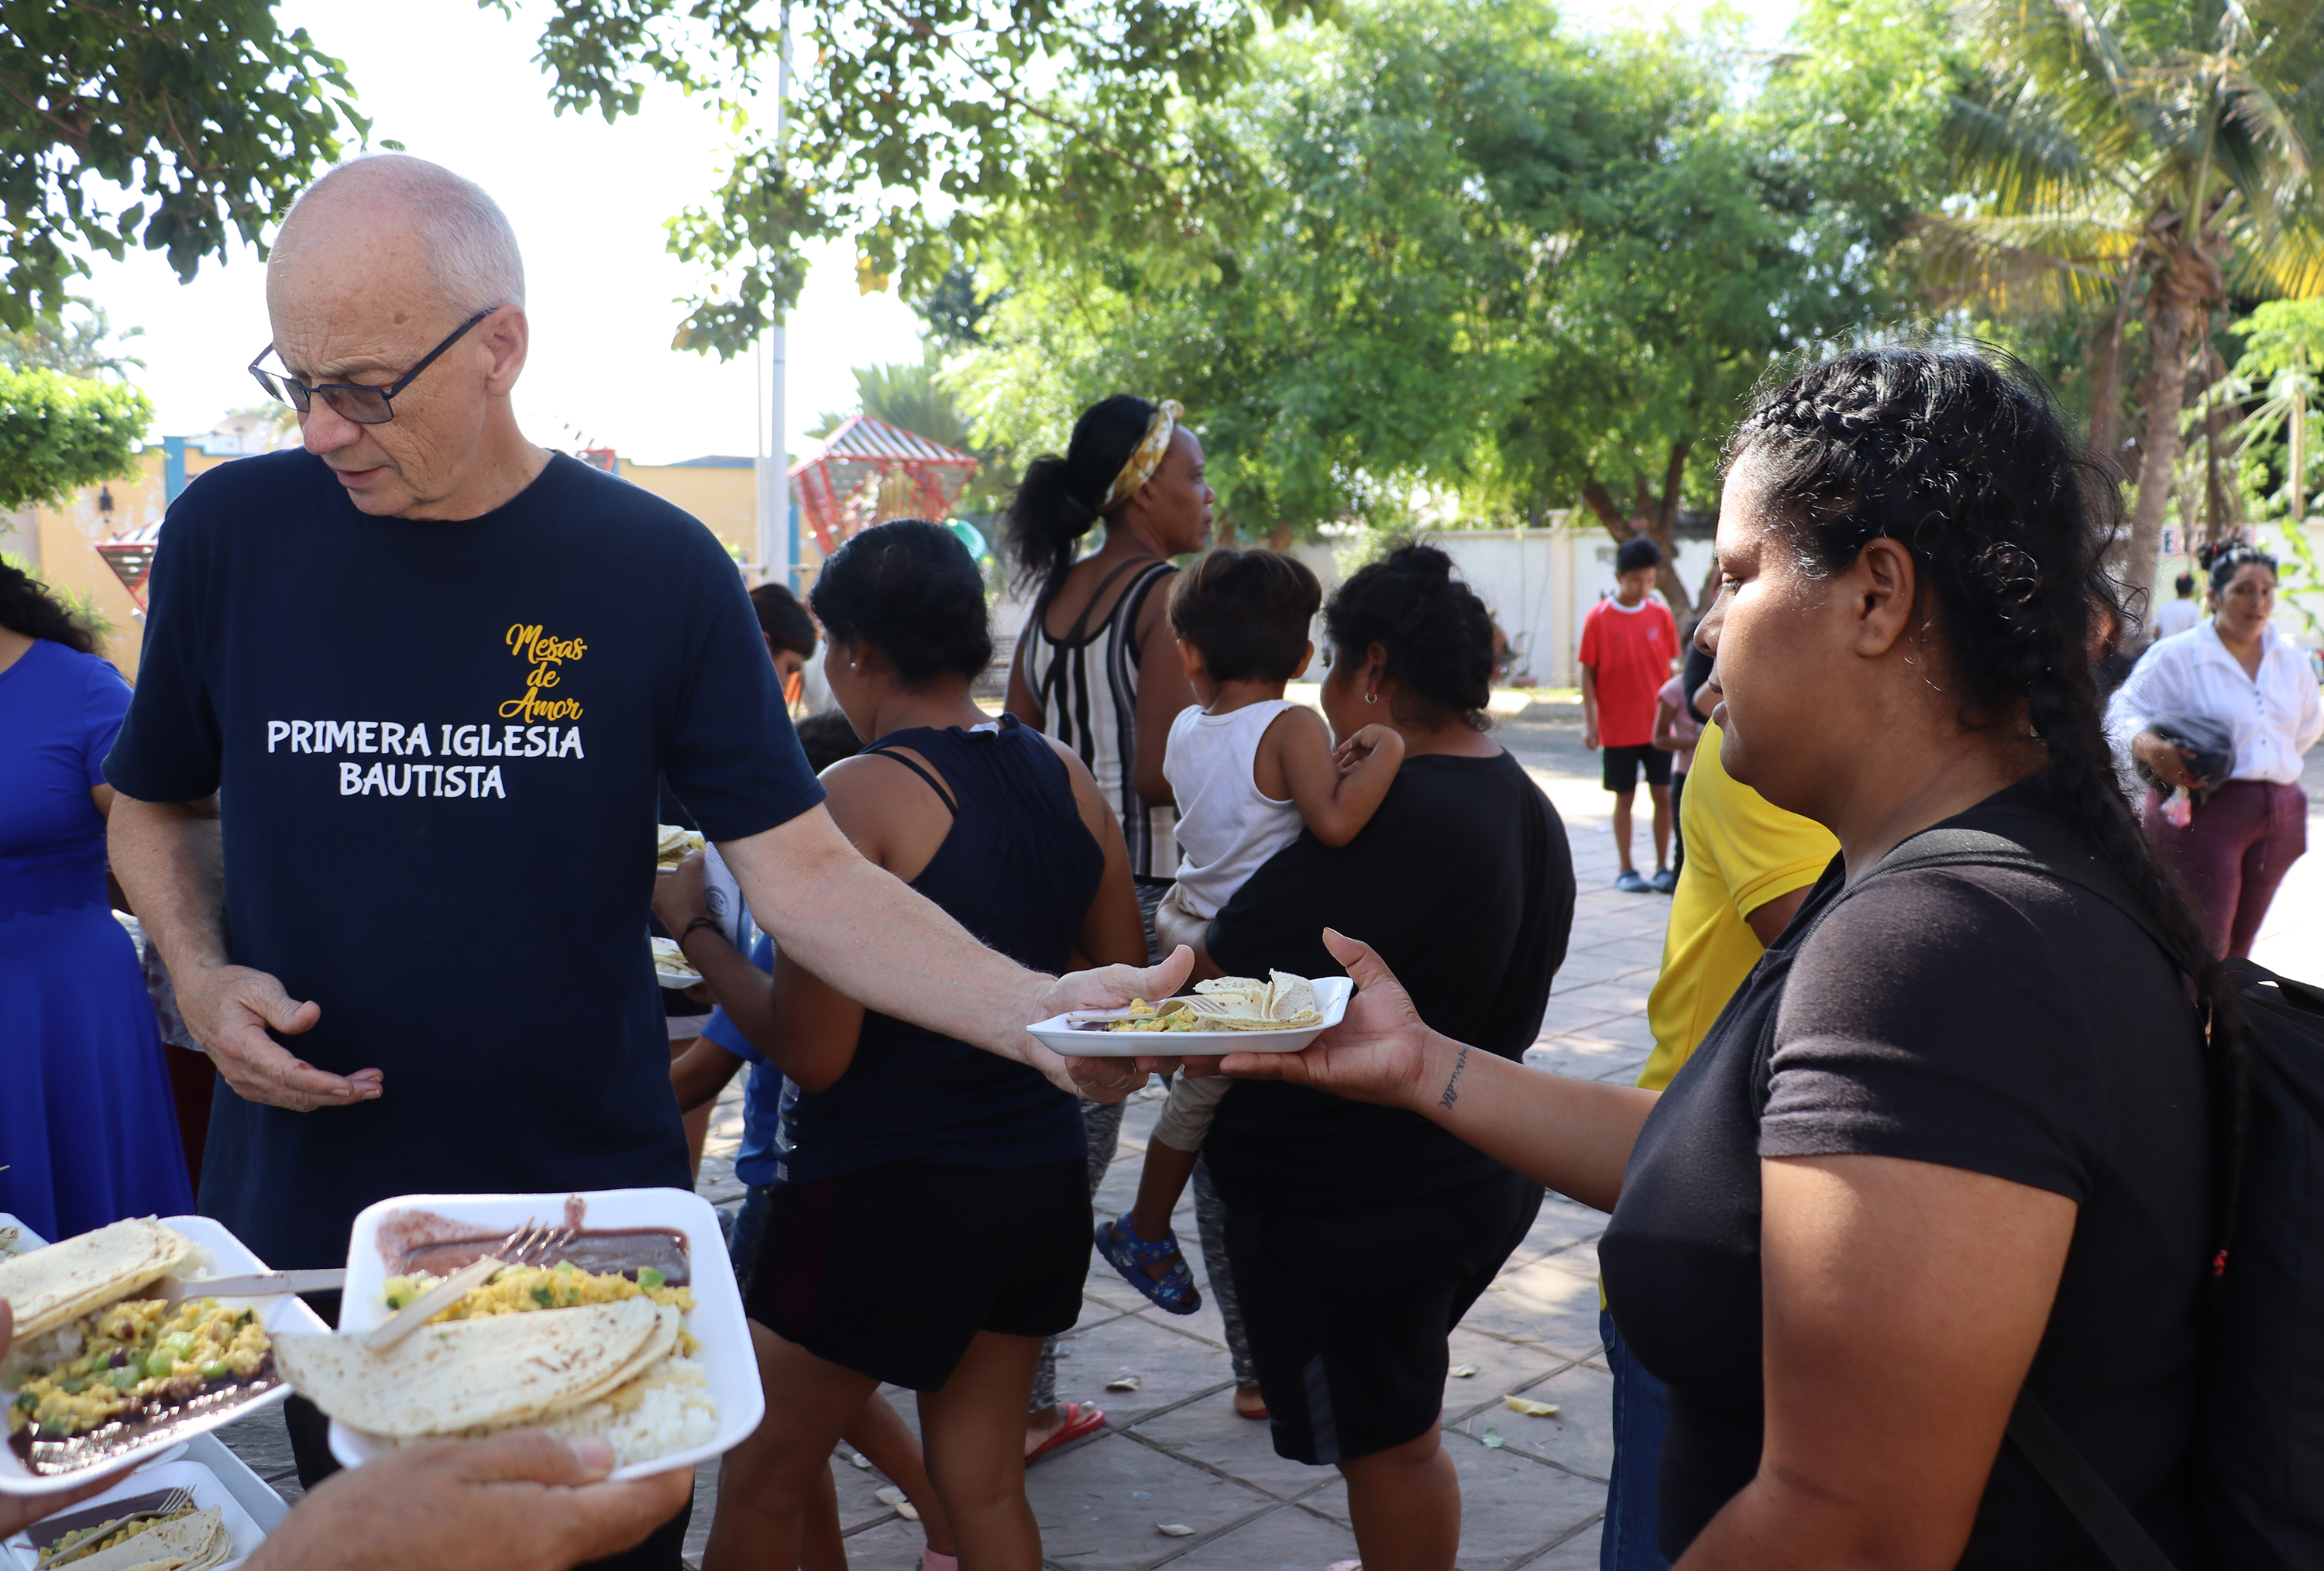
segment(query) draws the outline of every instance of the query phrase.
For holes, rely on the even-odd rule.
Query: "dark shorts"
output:
[[[1667,786],[1671,781],[1674,753],[1649,744],[1601,748],[1603,789],[1612,792],[1626,793],[1634,790],[1641,769],[1649,786]]]
[[[1270,1212],[1227,1205],[1227,1250],[1278,1455],[1314,1465],[1358,1459],[1413,1440],[1439,1422],[1449,1365],[1448,1336],[1526,1235],[1542,1203],[1542,1186],[1513,1172],[1427,1200],[1345,1215]]]
[[[941,1389],[980,1331],[1038,1338],[1063,1332],[1076,1323],[1091,1250],[1093,1222],[1085,1162],[1076,1160],[1020,1169],[985,1169],[957,1164],[887,1163],[816,1183],[776,1186],[744,1297],[749,1316],[820,1358],[920,1392]]]

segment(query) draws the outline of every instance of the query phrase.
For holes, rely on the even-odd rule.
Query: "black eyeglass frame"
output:
[[[390,423],[393,419],[393,399],[479,323],[502,308],[494,306],[470,317],[390,386],[346,384],[303,384],[285,372],[278,374],[263,370],[259,363],[276,347],[271,341],[247,368],[269,397],[290,403],[300,415],[309,413],[313,397],[319,393],[332,411],[353,423],[370,425]],[[384,411],[374,420],[344,408],[334,393],[378,397]]]

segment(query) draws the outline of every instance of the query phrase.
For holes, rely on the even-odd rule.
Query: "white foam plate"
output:
[[[146,1463],[180,1446],[195,1434],[204,1433],[285,1400],[290,1389],[284,1384],[203,1415],[189,1425],[147,1441],[98,1465],[58,1474],[36,1474],[28,1471],[13,1448],[0,1444],[0,1494],[43,1494],[68,1491],[92,1475],[117,1466]],[[204,1276],[236,1275],[271,1269],[220,1223],[201,1216],[173,1216],[160,1219],[199,1246],[208,1258],[198,1269]],[[278,1294],[257,1298],[224,1298],[220,1303],[256,1309],[271,1335],[285,1330],[324,1331],[329,1328],[297,1296]]]
[[[1296,1052],[1306,1047],[1314,1038],[1341,1022],[1354,988],[1347,976],[1316,978],[1314,983],[1323,1020],[1317,1025],[1273,1031],[1152,1031],[1118,1032],[1090,1028],[1082,1023],[1114,1021],[1129,1017],[1128,1009],[1067,1012],[1028,1026],[1029,1033],[1061,1055],[1071,1057],[1213,1057],[1235,1052]]]
[[[164,1489],[183,1487],[192,1494],[195,1510],[220,1507],[222,1521],[233,1539],[235,1554],[226,1565],[231,1567],[254,1552],[267,1534],[213,1469],[193,1460],[174,1460],[143,1466],[112,1488],[70,1508],[78,1511]],[[37,1571],[38,1557],[28,1534],[18,1534],[3,1545],[10,1571]]]
[[[686,1237],[695,1307],[686,1325],[701,1344],[696,1359],[705,1365],[718,1413],[717,1429],[707,1444],[618,1469],[613,1479],[650,1476],[720,1455],[753,1433],[764,1414],[764,1399],[748,1324],[716,1213],[698,1194],[675,1188],[633,1188],[579,1193],[586,1205],[585,1229],[666,1228]],[[351,1237],[338,1330],[345,1334],[367,1330],[390,1317],[383,1287],[391,1271],[378,1244],[379,1227],[393,1213],[419,1209],[475,1225],[478,1234],[503,1237],[531,1220],[552,1227],[562,1224],[569,1194],[558,1192],[529,1195],[414,1195],[380,1201],[357,1215]],[[392,1453],[394,1442],[333,1420],[329,1428],[329,1449],[342,1464],[352,1468]]]

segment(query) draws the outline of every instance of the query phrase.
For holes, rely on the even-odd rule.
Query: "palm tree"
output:
[[[2190,356],[2209,357],[2211,320],[2228,295],[2308,297],[2324,288],[2324,226],[2317,211],[2311,162],[2324,144],[2324,0],[1972,0],[1964,20],[1983,57],[1980,75],[1955,97],[1943,131],[1964,199],[1919,226],[1939,279],[1996,305],[2048,302],[2110,307],[2093,387],[2094,437],[2109,451],[2124,322],[2133,308],[2144,314],[2151,370],[2134,392],[2140,407],[2136,507],[2120,571],[2132,590],[2150,589],[2181,438]]]

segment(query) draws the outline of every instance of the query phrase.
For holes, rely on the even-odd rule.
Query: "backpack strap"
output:
[[[2007,1426],[2007,1438],[2020,1449],[2116,1571],[2179,1571],[2030,1391],[2022,1387]]]

